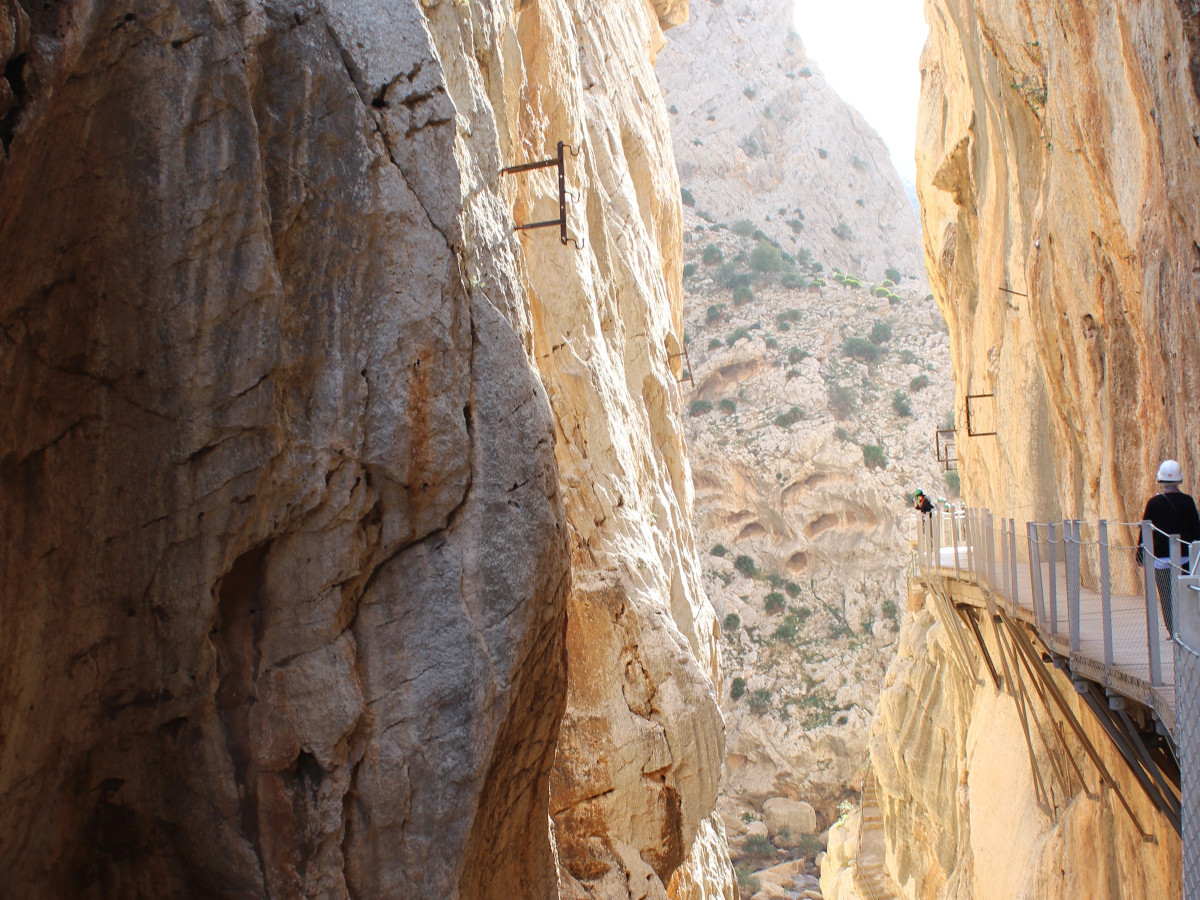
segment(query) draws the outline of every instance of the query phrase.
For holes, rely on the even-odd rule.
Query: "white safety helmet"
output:
[[[1177,484],[1182,481],[1182,473],[1180,465],[1177,461],[1169,459],[1162,462],[1157,471],[1157,481],[1160,483]]]

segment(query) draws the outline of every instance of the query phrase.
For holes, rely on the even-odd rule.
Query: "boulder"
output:
[[[769,835],[774,837],[786,831],[786,835],[794,840],[803,835],[815,833],[817,829],[817,820],[814,808],[806,802],[783,798],[773,798],[764,803],[764,812],[765,826]]]

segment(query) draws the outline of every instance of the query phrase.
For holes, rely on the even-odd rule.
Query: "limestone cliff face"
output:
[[[931,30],[925,53],[917,161],[927,266],[933,290],[950,326],[960,410],[966,393],[994,393],[998,437],[957,442],[967,498],[1031,518],[1059,516],[1138,518],[1158,462],[1168,454],[1182,460],[1190,486],[1200,474],[1200,423],[1194,398],[1200,382],[1197,294],[1200,265],[1200,153],[1197,58],[1187,36],[1196,34],[1195,4],[1162,0],[1130,4],[928,0],[925,11]]]
[[[884,144],[857,111],[843,101],[826,82],[817,64],[807,57],[801,38],[792,29],[792,5],[783,0],[696,0],[688,23],[670,33],[656,69],[669,107],[681,182],[695,197],[696,208],[713,220],[727,223],[746,218],[794,254],[804,247],[825,264],[880,280],[890,266],[923,282],[918,222]]]
[[[1112,791],[1102,786],[1097,770],[1068,729],[1065,734],[1088,788],[1059,803],[1053,818],[1037,804],[1021,721],[1012,695],[995,690],[982,671],[968,675],[957,661],[943,627],[927,606],[905,620],[896,660],[890,666],[871,733],[871,758],[878,781],[886,850],[886,870],[901,897],[909,898],[977,898],[981,900],[1103,897],[1156,898],[1180,896],[1179,839],[1168,823],[1155,811],[1063,674],[1054,669],[1056,683],[1152,839],[1143,841]],[[845,849],[833,846],[822,879],[829,900],[852,900],[856,895],[836,869],[847,864]],[[1056,764],[1037,743],[1039,770],[1048,774]],[[984,634],[995,659],[1000,654],[985,623]]]
[[[709,822],[722,753],[715,620],[702,592],[689,521],[691,497],[671,359],[681,333],[678,187],[651,65],[663,26],[686,18],[686,4],[355,2],[75,2],[35,8],[0,2],[0,366],[7,388],[0,417],[0,515],[4,532],[0,651],[0,859],[10,888],[29,896],[659,896],[733,891],[720,826]],[[548,231],[513,237],[512,222],[553,217],[557,190],[549,174],[499,176],[501,166],[550,155],[557,139],[582,149],[570,162],[571,228],[587,249],[564,248]]]

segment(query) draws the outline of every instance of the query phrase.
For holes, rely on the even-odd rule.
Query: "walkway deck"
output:
[[[1009,614],[1035,627],[1054,652],[1069,659],[1073,671],[1153,709],[1170,733],[1175,733],[1175,657],[1170,638],[1158,609],[1157,595],[1153,600],[1154,638],[1158,643],[1159,679],[1152,678],[1150,642],[1146,640],[1146,594],[1110,594],[1111,664],[1105,661],[1104,599],[1101,593],[1079,584],[1079,648],[1073,653],[1070,647],[1070,624],[1066,567],[1061,560],[1055,567],[1055,617],[1051,616],[1049,563],[1039,565],[1043,597],[1043,622],[1039,622],[1035,608],[1031,565],[1020,563],[1018,570],[1018,600],[1014,606],[1012,598],[968,567],[968,546],[959,544],[959,566],[955,568],[954,547],[941,547],[936,566],[925,566],[922,576],[956,580],[990,588]],[[983,609],[985,601],[957,591],[954,598]]]

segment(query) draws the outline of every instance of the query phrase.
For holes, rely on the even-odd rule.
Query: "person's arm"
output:
[[[1139,526],[1137,530],[1138,535],[1137,546],[1135,557],[1135,562],[1140,568],[1143,564],[1145,549],[1143,545],[1142,530]],[[1150,519],[1150,510],[1153,497],[1147,503],[1142,516],[1142,521]]]

